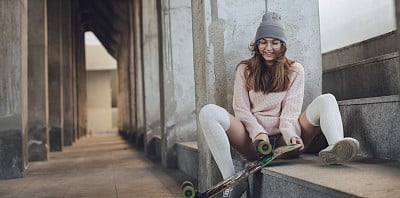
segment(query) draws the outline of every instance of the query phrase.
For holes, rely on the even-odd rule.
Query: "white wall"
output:
[[[87,71],[87,109],[88,115],[87,119],[88,125],[88,130],[94,133],[98,132],[111,131],[112,129],[112,118],[111,95],[111,72],[107,71]]]
[[[390,32],[396,29],[395,9],[394,0],[378,0],[380,1],[372,0],[319,0],[320,14],[321,47],[322,52],[330,51],[380,35]]]
[[[115,100],[117,87],[116,83],[117,62],[106,50],[101,44],[92,32],[85,32],[85,39],[86,66],[87,74],[87,114],[88,129],[91,133],[115,131],[116,127],[116,120],[118,116],[118,112],[117,108],[112,108],[112,100]]]

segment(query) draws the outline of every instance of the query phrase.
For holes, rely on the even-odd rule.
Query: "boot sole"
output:
[[[329,151],[322,151],[318,154],[324,163],[325,164],[329,165],[334,164],[339,164],[344,162],[349,161],[355,157],[358,149],[356,143],[348,139],[344,139],[335,144],[335,146]]]

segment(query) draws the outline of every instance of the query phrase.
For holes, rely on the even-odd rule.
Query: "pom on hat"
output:
[[[279,14],[275,12],[268,12],[263,15],[262,21],[257,29],[255,40],[256,41],[262,38],[267,38],[265,37],[271,38],[278,39],[286,43],[287,39],[286,37],[284,24],[282,23],[280,14]]]

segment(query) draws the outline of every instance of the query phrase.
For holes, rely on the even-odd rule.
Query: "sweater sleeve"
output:
[[[285,97],[282,102],[282,109],[280,119],[279,129],[281,132],[286,144],[290,144],[290,139],[293,137],[301,137],[301,128],[298,119],[300,115],[303,101],[304,93],[304,69],[300,63],[294,63],[292,70],[294,76],[291,84],[287,92]]]
[[[236,118],[238,118],[244,125],[249,134],[250,138],[253,140],[260,133],[266,133],[265,129],[259,124],[255,116],[251,112],[251,106],[249,96],[249,92],[246,85],[246,81],[244,75],[245,69],[245,65],[240,65],[237,69],[234,84],[233,103],[233,107],[235,114]]]

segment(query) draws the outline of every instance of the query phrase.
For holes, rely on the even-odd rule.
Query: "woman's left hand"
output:
[[[300,146],[299,151],[302,151],[304,149],[304,145],[302,139],[299,137],[292,137],[291,140],[291,144],[301,144],[301,148]]]

